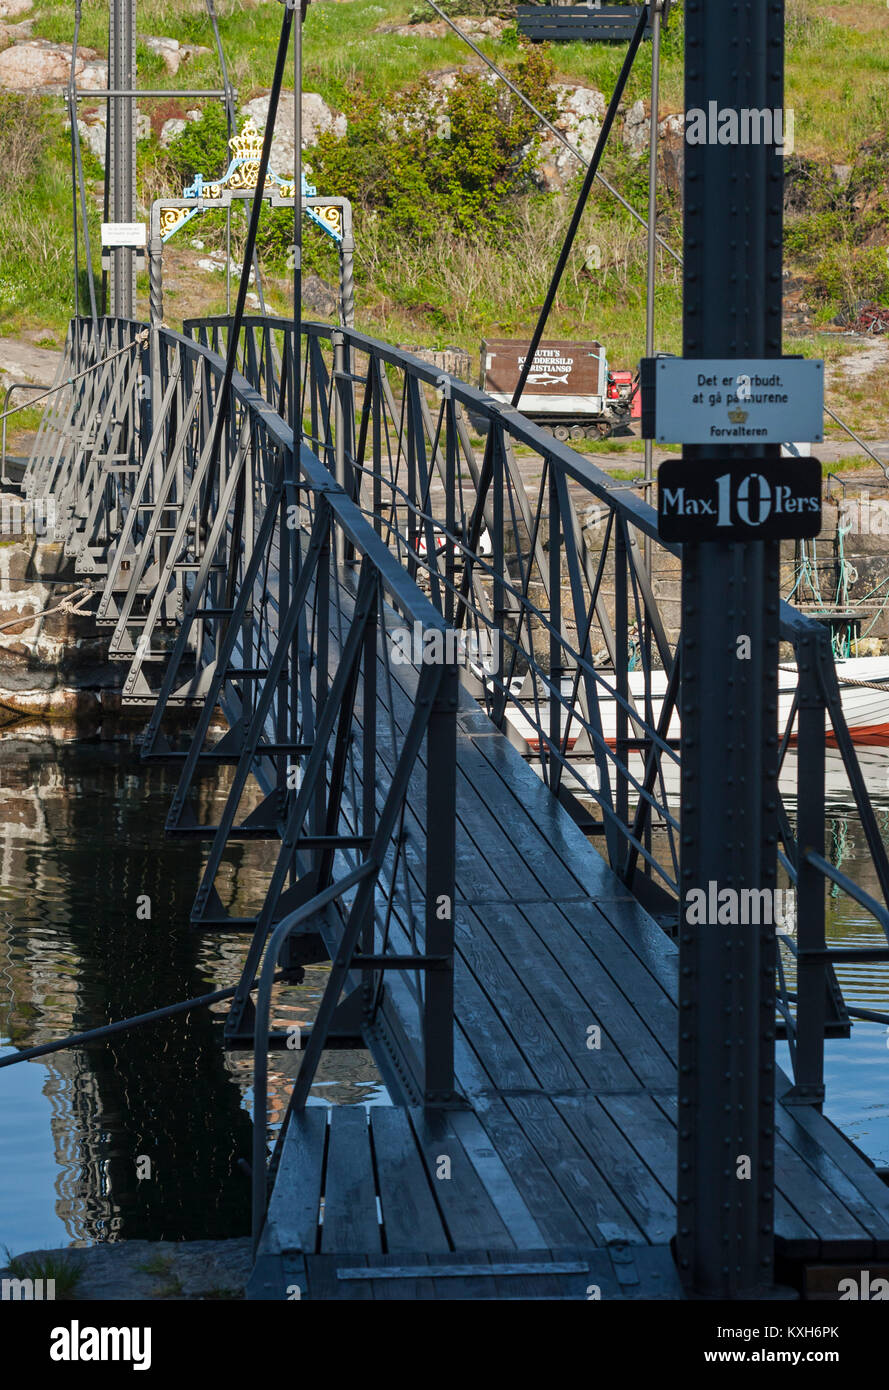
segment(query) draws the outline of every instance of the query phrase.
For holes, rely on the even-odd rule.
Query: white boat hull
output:
[[[853,743],[889,746],[889,657],[865,657],[836,661],[843,712]],[[507,707],[508,723],[529,754],[539,752],[540,739],[534,722],[534,703],[510,701]],[[797,684],[796,672],[788,666],[779,670],[779,731],[783,734],[788,721]],[[602,688],[599,703],[603,737],[611,747],[617,743],[617,701]],[[567,726],[569,756],[591,752],[590,740],[575,718],[569,721],[567,710],[561,709],[561,730],[563,738]],[[667,683],[666,672],[654,671],[651,677],[652,712],[655,726],[660,718]],[[628,680],[631,695],[640,713],[644,715],[645,680],[642,672],[630,672]],[[668,739],[678,740],[680,732],[679,712],[674,710],[667,734]],[[829,744],[836,741],[830,719],[826,714],[825,725]],[[548,729],[549,713],[545,705],[540,705],[540,717]],[[573,685],[566,681],[563,685],[563,698],[570,700]],[[628,727],[628,738],[635,737],[631,720]],[[790,741],[796,743],[796,718]],[[872,688],[879,682],[886,682],[885,690]],[[864,687],[845,682],[869,682]],[[607,681],[610,687],[614,676],[608,672]]]

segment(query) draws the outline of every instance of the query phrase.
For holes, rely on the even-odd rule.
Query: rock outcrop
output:
[[[140,41],[150,50],[162,58],[169,73],[175,75],[183,64],[196,56],[209,54],[211,50],[204,46],[188,44],[181,44],[178,40],[162,36],[140,36]]]
[[[553,86],[560,112],[553,123],[587,161],[592,157],[600,131],[607,104],[603,94],[595,88],[560,83]],[[541,138],[538,168],[542,185],[549,191],[556,191],[581,168],[580,163],[551,132],[545,131]]]
[[[64,596],[81,587],[72,573],[73,562],[64,558],[61,546],[50,539],[14,541],[7,532],[28,527],[28,517],[20,498],[5,493],[0,498],[5,543],[0,549],[0,708],[28,715],[79,716],[87,713],[119,709],[122,669],[107,660],[107,632],[97,636],[94,618],[63,611],[46,614],[45,610],[56,608]],[[42,514],[36,524],[41,529],[51,518]]]
[[[294,140],[293,93],[285,91],[280,95],[270,159],[271,168],[280,175],[292,174],[294,166]],[[322,131],[332,130],[338,136],[345,135],[347,127],[346,117],[333,111],[318,93],[304,92],[302,102],[302,148],[313,145]],[[244,104],[242,114],[252,117],[258,129],[264,131],[269,109],[269,95],[261,95]]]
[[[17,43],[0,54],[0,89],[24,92],[60,92],[67,87],[71,66],[71,47],[41,39],[27,39]],[[107,63],[95,49],[78,47],[75,65],[76,84],[80,89],[99,90],[107,88]]]
[[[78,119],[78,129],[81,140],[92,152],[104,168],[105,162],[107,111],[107,106],[105,102],[99,107],[88,109],[81,108],[82,114]],[[137,141],[149,138],[151,131],[150,118],[137,110],[136,117]],[[65,130],[70,129],[70,123],[65,121]]]

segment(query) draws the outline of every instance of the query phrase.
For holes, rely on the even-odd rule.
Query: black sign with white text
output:
[[[821,530],[821,467],[819,459],[783,459],[769,460],[688,461],[670,458],[658,470],[658,515],[660,539],[671,542],[725,541],[732,543],[763,539],[815,538]]]

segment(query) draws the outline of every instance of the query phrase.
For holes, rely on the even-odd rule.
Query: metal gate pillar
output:
[[[689,924],[688,893],[773,889],[776,885],[777,771],[778,542],[688,544],[684,547],[682,594],[682,782],[680,948],[678,1211],[677,1256],[682,1279],[690,1295],[714,1299],[763,1295],[774,1283],[774,1124],[775,940],[773,924],[733,925]],[[686,0],[684,354],[685,358],[781,357],[783,160],[773,138],[783,128],[784,0]],[[780,446],[685,447],[684,458],[713,460],[716,469],[732,457],[778,458]],[[772,140],[742,143],[739,135],[754,128],[750,113],[768,113]],[[689,143],[692,112],[705,116],[706,143]]]

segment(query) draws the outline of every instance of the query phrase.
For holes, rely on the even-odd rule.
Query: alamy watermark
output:
[[[131,1362],[133,1371],[149,1370],[151,1366],[151,1343],[152,1333],[150,1327],[96,1327],[82,1324],[77,1320],[71,1320],[68,1326],[59,1326],[52,1329],[49,1353],[50,1359],[57,1362],[98,1361]]]
[[[843,498],[838,507],[838,524],[844,533],[851,533],[855,535],[889,535],[889,498],[881,497],[871,497],[865,490],[859,498]]]
[[[795,109],[743,108],[720,107],[714,99],[705,108],[692,108],[685,112],[685,140],[688,145],[753,146],[761,145],[774,147],[782,158],[793,154],[795,140]]]
[[[782,928],[786,934],[793,935],[796,922],[796,898],[793,889],[720,888],[716,881],[710,880],[706,887],[686,890],[684,902],[684,921],[689,925],[728,926],[743,925],[774,925]]]
[[[33,1278],[29,1276],[20,1277],[4,1277],[0,1283],[0,1301],[55,1301],[55,1279]]]
[[[0,500],[0,534],[5,537],[32,535],[43,538],[53,535],[55,531],[56,519],[56,503],[54,497],[31,499],[24,500],[4,495]]]
[[[476,632],[472,630],[425,628],[420,621],[415,621],[412,628],[402,627],[392,629],[389,634],[392,644],[392,662],[396,665],[457,665],[480,669],[491,676],[499,671],[499,657],[498,648],[487,631]]]

